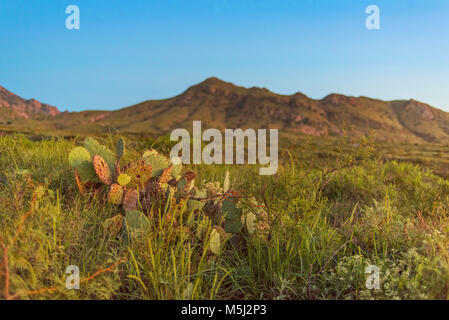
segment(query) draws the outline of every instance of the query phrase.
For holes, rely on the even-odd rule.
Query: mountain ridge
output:
[[[5,87],[0,86],[0,121],[9,121],[14,120],[20,118],[28,119],[32,118],[36,118],[44,116],[55,116],[61,112],[55,107],[51,105],[39,102],[39,101],[33,98],[28,100],[22,98],[9,91]]]
[[[289,95],[276,94],[265,88],[254,87],[246,88],[219,79],[214,76],[186,89],[180,94],[170,98],[158,100],[147,100],[137,104],[114,111],[90,111],[55,113],[43,118],[28,117],[29,121],[15,121],[10,125],[25,128],[33,125],[53,130],[89,132],[103,132],[118,130],[125,133],[157,135],[166,134],[177,128],[191,129],[193,120],[201,120],[204,128],[208,127],[220,129],[231,128],[280,128],[280,133],[292,139],[299,135],[331,136],[350,135],[356,137],[372,134],[380,141],[417,143],[422,142],[433,142],[444,143],[449,142],[449,113],[412,99],[387,101],[361,96],[355,97],[332,93],[320,100],[312,99],[300,92]]]

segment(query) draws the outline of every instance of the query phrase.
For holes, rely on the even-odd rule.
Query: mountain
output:
[[[0,86],[0,124],[4,122],[10,122],[14,120],[23,119],[29,119],[40,118],[48,116],[54,116],[60,113],[56,107],[46,104],[44,104],[34,99],[26,100],[12,93],[4,88],[5,87]]]
[[[330,136],[348,135],[354,137],[370,134],[374,134],[377,139],[382,141],[418,143],[423,142],[433,142],[444,143],[449,142],[449,114],[424,103],[413,100],[384,101],[365,97],[353,97],[336,94],[331,94],[321,100],[312,99],[299,92],[292,95],[280,95],[263,88],[245,88],[214,78],[210,78],[189,88],[178,96],[162,100],[150,100],[116,111],[89,111],[70,113],[56,113],[51,117],[26,122],[22,121],[14,122],[10,125],[24,128],[32,126],[54,130],[82,133],[103,132],[115,130],[125,133],[156,135],[166,134],[177,128],[192,129],[192,120],[201,120],[203,127],[223,129],[228,128],[278,128],[283,136],[293,140],[299,135]]]

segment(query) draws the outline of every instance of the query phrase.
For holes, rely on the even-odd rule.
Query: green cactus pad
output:
[[[124,191],[122,186],[118,184],[112,184],[109,191],[108,196],[108,201],[113,204],[118,205],[120,205],[122,202]]]
[[[73,169],[77,169],[83,162],[88,161],[86,162],[91,162],[91,156],[86,148],[82,147],[77,147],[73,149],[72,149],[69,155],[69,162],[71,166]]]
[[[145,214],[137,210],[131,210],[126,212],[125,218],[127,227],[132,231],[143,231],[149,228],[150,224]]]
[[[124,173],[123,173],[119,175],[117,179],[118,184],[119,184],[124,187],[124,186],[128,185],[131,180],[131,177],[128,175]]]
[[[91,157],[92,160],[93,156],[98,155],[102,157],[106,162],[108,165],[110,169],[115,168],[116,164],[116,161],[114,153],[105,146],[104,145],[100,145],[98,141],[92,138],[88,137],[89,138],[86,138],[84,142],[84,146],[88,151]]]
[[[108,185],[112,184],[112,174],[109,166],[107,162],[99,155],[94,155],[93,158],[93,163],[95,171],[99,179],[104,183]]]
[[[125,150],[125,142],[124,138],[120,137],[117,142],[116,147],[116,154],[117,160],[120,160],[124,154]]]
[[[98,181],[97,175],[94,168],[93,163],[90,161],[84,161],[79,164],[78,165],[76,169],[81,180],[84,183],[91,181]]]
[[[224,200],[222,207],[222,214],[225,218],[225,231],[228,233],[240,233],[242,229],[242,224],[241,220],[242,214],[242,208],[237,208],[236,204],[238,200],[234,196]]]
[[[82,183],[85,183],[96,179],[96,174],[93,165],[91,161],[91,157],[89,153],[85,148],[81,147],[77,147],[70,151],[69,158],[69,162],[72,168],[77,170],[78,176]]]
[[[164,169],[168,168],[170,164],[170,160],[166,157],[158,153],[156,150],[152,149],[153,150],[148,150],[144,153],[142,158],[145,162],[147,165],[151,165],[152,169],[152,177],[157,177],[161,175],[163,173]]]

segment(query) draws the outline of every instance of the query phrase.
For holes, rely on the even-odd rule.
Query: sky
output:
[[[168,98],[179,94],[187,88],[212,76],[246,87],[258,86],[283,94],[303,93],[315,99],[320,99],[331,93],[370,97],[388,100],[413,98],[449,111],[449,0],[235,0],[17,0],[0,0],[0,85],[25,98],[33,98],[56,106],[61,110],[77,111],[89,109],[119,109],[145,100]],[[367,30],[365,7],[376,4],[380,10],[380,30]],[[66,29],[66,8],[71,4],[80,8],[80,30]]]

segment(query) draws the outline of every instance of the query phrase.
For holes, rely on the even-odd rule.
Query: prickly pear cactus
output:
[[[158,153],[156,150],[152,149],[153,150],[148,150],[144,153],[142,158],[145,162],[147,165],[151,165],[152,169],[152,177],[157,177],[161,175],[163,173],[164,169],[168,168],[170,164],[170,160],[166,157]]]
[[[147,230],[150,226],[148,219],[145,215],[145,214],[140,211],[136,210],[131,210],[126,212],[125,218],[127,229],[133,232],[141,232]]]
[[[136,210],[138,209],[139,193],[138,191],[134,189],[131,189],[127,191],[123,199],[122,205],[126,212],[127,211]]]
[[[76,147],[70,152],[69,157],[69,162],[72,168],[77,171],[78,179],[83,183],[90,181],[96,180],[96,175],[93,164],[92,165],[91,157],[89,153],[86,148],[80,147]]]
[[[123,187],[127,186],[130,182],[131,181],[131,177],[128,175],[124,173],[121,174],[120,173],[117,179],[117,183],[121,185]]]
[[[151,224],[147,217],[154,219],[154,224],[161,233],[166,226],[176,226],[180,223],[179,230],[187,229],[186,234],[187,239],[191,234],[190,229],[196,230],[196,240],[202,242],[213,257],[220,255],[226,242],[235,234],[242,232],[243,226],[250,235],[266,235],[269,227],[265,212],[242,211],[240,200],[230,188],[230,177],[227,171],[222,187],[218,182],[205,183],[203,189],[198,189],[195,185],[196,174],[192,172],[182,173],[182,165],[179,158],[168,158],[154,150],[147,150],[143,155],[141,160],[132,161],[120,169],[120,159],[124,157],[125,147],[125,140],[121,138],[117,141],[114,153],[94,139],[88,137],[84,142],[84,147],[77,147],[72,150],[69,156],[69,161],[75,173],[75,179],[81,193],[85,193],[86,187],[90,190],[95,187],[101,195],[107,190],[107,201],[115,205],[121,205],[126,217],[119,215],[104,221],[105,232],[114,236],[125,227],[125,236],[150,229]],[[188,223],[180,218],[184,212],[193,213]],[[194,221],[200,221],[195,228]],[[158,212],[163,212],[161,217]]]
[[[72,167],[76,169],[78,166],[84,162],[89,162],[91,161],[91,157],[87,149],[86,149],[82,147],[77,147],[73,149],[72,149],[69,155],[69,162]]]
[[[94,155],[93,158],[93,163],[95,171],[99,179],[104,183],[108,185],[112,184],[112,173],[110,168],[106,161],[99,155]]]
[[[225,231],[229,233],[240,233],[242,229],[242,224],[241,220],[242,214],[242,208],[237,207],[238,198],[233,197],[229,197],[223,201],[222,209],[222,213],[225,219]]]
[[[108,201],[113,204],[118,205],[120,205],[122,202],[124,191],[122,186],[118,184],[112,184],[109,191],[108,196]]]
[[[159,178],[159,183],[162,185],[166,184],[170,181],[172,177],[171,175],[172,169],[172,165],[170,165],[170,166],[162,171],[162,173]]]
[[[146,164],[143,160],[139,160],[131,163],[124,169],[124,173],[131,178],[129,184],[128,182],[128,187],[132,188],[136,188],[143,189],[144,185],[149,181],[152,175],[152,167]]]
[[[85,139],[84,144],[84,148],[87,149],[92,159],[95,155],[98,155],[102,157],[108,165],[109,169],[115,168],[116,162],[116,158],[113,152],[109,150],[106,146],[102,145],[96,140],[92,138],[89,137]]]
[[[118,161],[121,159],[124,154],[125,150],[125,140],[121,137],[120,137],[117,142],[116,145],[116,157]]]

